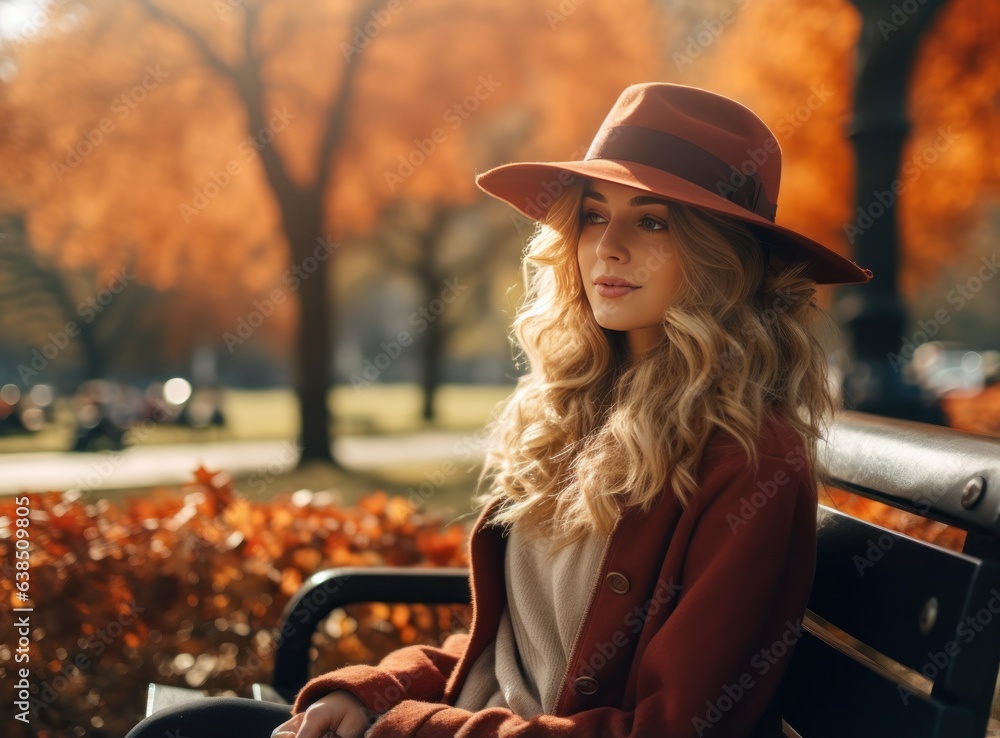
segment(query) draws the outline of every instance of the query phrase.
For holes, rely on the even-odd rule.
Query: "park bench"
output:
[[[784,730],[788,738],[981,738],[986,735],[996,690],[1000,656],[1000,440],[940,427],[843,411],[820,450],[821,470],[826,483],[968,531],[962,554],[887,529],[823,505],[819,509],[818,557],[815,581],[792,662],[783,683]],[[311,634],[333,609],[357,602],[460,603],[470,600],[466,569],[341,568],[315,573],[292,599],[283,614],[272,685],[254,685],[255,697],[290,702],[308,677]],[[162,691],[160,699],[151,685],[148,712],[168,702],[178,692]]]

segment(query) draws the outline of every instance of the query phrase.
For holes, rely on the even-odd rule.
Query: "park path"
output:
[[[227,442],[133,447],[120,452],[96,453],[43,452],[0,455],[0,496],[26,492],[59,491],[75,488],[80,489],[106,490],[179,484],[190,480],[194,469],[200,464],[207,468],[224,470],[237,477],[259,471],[277,475],[291,470],[298,461],[298,449],[292,441]],[[471,434],[458,432],[422,432],[417,434],[374,437],[347,437],[336,440],[334,449],[338,459],[348,467],[360,470],[374,470],[389,463],[398,464],[454,459],[467,452]]]

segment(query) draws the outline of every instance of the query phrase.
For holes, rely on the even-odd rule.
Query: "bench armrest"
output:
[[[349,604],[371,602],[440,604],[461,604],[470,602],[469,572],[467,568],[359,567],[346,567],[325,570],[311,576],[287,604],[279,625],[272,683],[275,690],[286,700],[293,702],[296,694],[309,679],[309,654],[312,636],[321,621],[334,610]]]
[[[992,560],[1000,559],[1000,494],[1000,439],[917,422],[882,417],[851,411],[840,411],[825,440],[818,445],[819,467],[826,481],[844,489],[924,517],[966,530],[975,550],[966,552]]]

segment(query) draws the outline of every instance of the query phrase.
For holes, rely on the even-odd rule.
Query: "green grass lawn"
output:
[[[468,430],[482,427],[494,406],[508,397],[512,390],[510,386],[445,385],[438,393],[436,399],[437,419],[428,426],[420,417],[422,397],[418,386],[411,384],[373,385],[357,392],[350,386],[339,386],[330,393],[330,406],[338,420],[338,430],[345,434],[385,434],[415,432],[429,428],[436,430]],[[295,437],[298,429],[297,407],[294,395],[288,390],[244,391],[229,390],[227,394],[226,408],[228,424],[234,436],[243,439]]]

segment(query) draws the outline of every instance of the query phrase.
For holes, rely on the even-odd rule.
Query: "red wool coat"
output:
[[[505,540],[497,526],[486,525],[487,509],[476,523],[470,541],[474,618],[468,635],[452,635],[441,647],[411,646],[392,652],[377,666],[349,666],[312,679],[299,693],[293,710],[297,713],[332,690],[348,689],[374,713],[384,713],[371,730],[371,737],[457,738],[467,736],[570,736],[668,738],[771,738],[781,737],[780,682],[798,638],[815,571],[817,494],[802,444],[785,424],[767,425],[759,440],[760,466],[756,475],[735,439],[718,431],[712,435],[699,466],[700,489],[684,510],[671,492],[661,494],[648,514],[634,509],[621,516],[610,538],[553,715],[524,719],[503,707],[470,712],[453,706],[473,663],[495,636],[506,597],[503,568]]]

